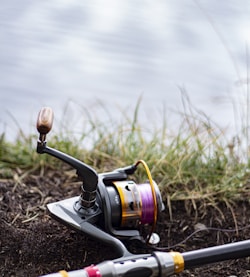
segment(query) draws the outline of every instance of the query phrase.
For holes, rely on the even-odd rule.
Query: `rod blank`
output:
[[[250,256],[250,240],[246,240],[244,241],[236,242],[218,246],[211,247],[203,249],[186,252],[181,255],[184,257],[185,269],[205,265],[210,263],[214,263],[227,260],[248,257]]]

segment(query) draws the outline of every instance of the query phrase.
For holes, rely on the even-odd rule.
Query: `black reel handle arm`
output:
[[[45,153],[55,157],[59,159],[73,167],[76,171],[78,176],[82,179],[84,184],[84,188],[89,192],[96,191],[97,186],[98,182],[98,175],[94,169],[86,164],[77,159],[62,152],[53,148],[49,147],[44,144],[42,145],[38,143],[37,150],[37,151],[40,155]]]
[[[36,126],[39,133],[39,138],[37,142],[37,152],[40,154],[46,153],[59,159],[75,168],[78,176],[82,179],[83,183],[82,190],[82,203],[84,207],[89,208],[95,206],[96,202],[96,193],[98,182],[98,176],[94,169],[82,162],[70,156],[55,149],[51,148],[46,145],[46,136],[50,131],[52,127],[53,123],[54,116],[53,111],[50,107],[43,107],[40,111],[38,115],[37,122]]]

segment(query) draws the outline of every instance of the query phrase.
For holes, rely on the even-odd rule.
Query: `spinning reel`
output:
[[[123,257],[129,252],[121,241],[130,240],[137,240],[146,244],[157,244],[159,241],[159,236],[154,231],[159,213],[164,210],[164,206],[158,186],[153,180],[150,172],[145,162],[141,160],[132,165],[109,172],[98,174],[94,169],[82,162],[70,156],[55,149],[48,147],[46,141],[46,135],[51,130],[53,121],[53,112],[51,108],[46,107],[41,109],[38,115],[37,124],[37,129],[40,134],[37,144],[37,152],[41,154],[45,153],[55,157],[65,162],[75,168],[77,174],[82,181],[81,190],[81,195],[46,205],[52,217],[66,225],[91,237],[112,246]],[[135,172],[139,164],[143,165],[146,171],[148,177],[148,181],[142,184],[137,184],[127,177]]]

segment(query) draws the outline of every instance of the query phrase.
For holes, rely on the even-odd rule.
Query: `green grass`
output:
[[[88,129],[82,130],[80,138],[75,136],[65,129],[56,135],[53,131],[47,136],[49,146],[54,147],[75,157],[94,167],[99,173],[132,164],[141,159],[146,161],[151,171],[154,180],[158,183],[164,199],[169,201],[180,200],[189,200],[193,203],[202,202],[214,205],[218,202],[223,201],[231,203],[240,199],[249,200],[250,196],[250,172],[248,168],[248,161],[238,156],[239,145],[229,143],[223,133],[204,114],[197,112],[189,103],[189,110],[185,109],[182,115],[182,123],[177,131],[173,132],[168,128],[165,118],[159,128],[150,131],[139,123],[138,117],[140,102],[139,100],[131,118],[123,114],[124,121],[118,123],[110,118],[106,122],[88,117]],[[13,178],[17,169],[25,171],[41,169],[47,167],[58,168],[58,160],[45,154],[41,155],[36,153],[36,135],[24,136],[22,133],[14,143],[7,142],[3,134],[0,139],[0,178]],[[139,167],[135,175],[138,183],[145,181],[146,175],[143,169]],[[88,145],[91,139],[91,146]]]

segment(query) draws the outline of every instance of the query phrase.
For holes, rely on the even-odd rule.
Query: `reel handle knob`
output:
[[[53,110],[49,107],[43,107],[40,111],[38,115],[37,122],[36,126],[38,131],[40,134],[40,138],[39,138],[41,142],[44,142],[46,138],[46,134],[49,133],[52,127],[53,123],[53,119],[54,115],[53,114]]]

